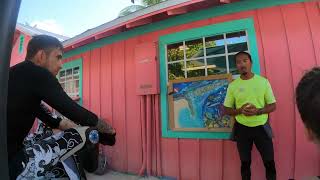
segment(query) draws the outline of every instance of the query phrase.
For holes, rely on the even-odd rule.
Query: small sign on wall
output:
[[[156,56],[157,56],[156,44],[154,43],[142,43],[144,44],[140,44],[135,47],[135,59],[136,81],[136,89],[137,95],[159,94],[159,79],[158,64]]]

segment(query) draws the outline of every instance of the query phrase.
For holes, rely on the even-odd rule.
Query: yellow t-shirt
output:
[[[254,75],[251,79],[247,80],[243,80],[239,77],[229,84],[229,85],[224,103],[225,108],[226,107],[240,109],[245,103],[250,103],[256,106],[256,108],[263,108],[267,104],[271,104],[276,102],[272,89],[268,80],[265,78],[258,75]],[[268,114],[264,114],[255,116],[247,116],[240,114],[235,117],[236,121],[241,124],[249,127],[253,127],[265,124],[268,119]]]

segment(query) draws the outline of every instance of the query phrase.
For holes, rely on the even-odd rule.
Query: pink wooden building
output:
[[[32,27],[28,25],[20,24],[22,23],[17,23],[16,26],[16,31],[15,29],[13,44],[11,56],[10,66],[12,66],[24,60],[26,55],[27,45],[30,40],[33,37],[31,36],[37,35],[44,34],[53,36],[57,38],[61,41],[68,39],[68,37],[67,37],[53,33],[39,29],[35,27]]]
[[[294,100],[294,88],[302,74],[307,69],[320,64],[320,2],[299,0],[255,0],[213,0],[209,1],[199,0],[170,0],[117,19],[87,31],[64,42],[65,52],[64,67],[59,76],[60,82],[70,95],[80,95],[80,103],[100,116],[110,121],[117,130],[117,144],[113,147],[105,147],[112,167],[118,171],[137,174],[148,174],[171,177],[183,180],[240,180],[240,164],[235,144],[227,139],[228,133],[175,132],[168,129],[167,125],[169,109],[167,99],[167,82],[173,79],[224,73],[236,74],[233,56],[237,50],[244,50],[251,53],[254,61],[253,71],[268,78],[273,88],[277,101],[277,111],[271,115],[271,123],[274,130],[275,155],[279,180],[296,179],[306,176],[320,174],[320,154],[316,146],[306,140],[304,130]],[[253,152],[252,175],[254,180],[264,179],[264,167],[255,148]],[[201,55],[187,52],[191,46],[201,46],[205,52]],[[185,53],[170,58],[169,53],[181,50]]]

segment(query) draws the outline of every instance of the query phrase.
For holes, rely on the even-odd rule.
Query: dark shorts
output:
[[[235,123],[234,132],[234,139],[236,142],[241,161],[251,161],[251,153],[253,144],[256,144],[255,145],[260,153],[264,161],[269,161],[274,160],[274,152],[272,138],[272,134],[270,124],[268,128],[264,125],[253,127],[248,127],[243,125],[239,123]]]

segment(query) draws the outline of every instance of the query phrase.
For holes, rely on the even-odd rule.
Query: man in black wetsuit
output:
[[[62,157],[64,158],[83,144],[83,137],[74,128],[79,125],[98,128],[100,138],[99,142],[105,145],[113,145],[115,140],[115,130],[108,124],[101,120],[93,113],[80,106],[69,97],[64,91],[55,77],[61,68],[62,62],[63,47],[60,41],[53,37],[45,35],[34,36],[29,43],[28,42],[26,60],[10,68],[8,86],[7,109],[7,138],[10,179],[19,179],[44,176],[47,175],[43,171],[37,169],[49,169]],[[40,142],[34,145],[33,151],[27,152],[23,148],[23,140],[28,134],[34,122],[36,117],[40,119],[50,127],[62,130],[62,133],[44,142]],[[40,105],[41,101],[46,103],[74,122],[54,118],[49,115]],[[47,153],[46,159],[36,152],[51,152],[50,158]],[[74,147],[70,148],[68,140],[75,140]],[[29,161],[34,161],[33,165],[30,165]],[[32,169],[36,169],[36,172],[31,172]]]

